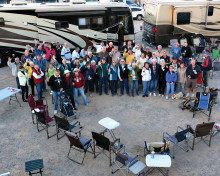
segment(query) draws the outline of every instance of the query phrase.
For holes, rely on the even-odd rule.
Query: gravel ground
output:
[[[27,103],[21,103],[23,107],[19,107],[14,101],[12,105],[8,105],[9,98],[0,102],[0,137],[1,141],[0,146],[0,173],[11,172],[13,176],[23,176],[28,174],[25,171],[25,162],[43,157],[44,163],[43,175],[48,176],[108,176],[112,175],[108,158],[103,154],[94,159],[92,154],[88,153],[82,166],[71,161],[66,157],[69,149],[69,140],[65,137],[57,141],[56,137],[47,139],[45,131],[37,132],[36,125],[32,124],[30,108]],[[140,154],[141,161],[145,162],[144,151],[144,141],[152,142],[155,141],[161,141],[163,132],[175,133],[177,126],[186,127],[187,124],[194,126],[199,123],[207,122],[207,118],[202,115],[198,115],[193,120],[191,112],[179,110],[178,105],[182,100],[165,100],[165,98],[155,97],[142,98],[141,96],[131,97],[126,96],[118,97],[93,95],[93,97],[88,97],[89,103],[88,107],[84,106],[80,96],[80,104],[78,108],[79,120],[84,127],[82,135],[90,140],[92,131],[100,132],[105,129],[97,123],[99,120],[105,117],[110,117],[120,122],[120,126],[115,130],[116,137],[120,138],[122,143],[126,144],[126,151],[133,156]],[[209,149],[203,142],[197,145],[194,151],[190,150],[188,153],[181,151],[177,153],[175,159],[172,159],[172,165],[169,172],[169,176],[217,176],[220,163],[219,155],[220,137],[218,134],[212,141],[212,145]],[[15,78],[11,76],[11,72],[8,67],[0,68],[0,89],[7,87],[16,87]],[[210,80],[209,85],[220,89],[220,82],[219,80],[220,72],[215,72],[212,80]],[[211,121],[219,121],[220,111],[220,105],[216,104],[213,109]],[[51,97],[49,93],[43,93],[49,104],[49,111],[52,116],[53,110],[53,106],[51,103]],[[71,157],[78,158],[82,155],[72,150]],[[160,173],[155,171],[150,175],[155,176],[160,175]],[[118,176],[122,175],[119,171],[113,175]],[[51,133],[55,132],[55,128],[50,128]],[[20,102],[21,102],[21,96],[17,95]],[[135,22],[139,24],[142,22]]]

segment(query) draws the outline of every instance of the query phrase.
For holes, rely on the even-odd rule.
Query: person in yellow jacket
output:
[[[126,64],[127,64],[135,62],[134,63],[136,62],[136,58],[134,53],[132,52],[132,48],[129,48],[127,53],[127,49],[125,48],[123,55],[124,56],[126,60]]]
[[[34,63],[33,62],[29,62],[27,59],[24,65],[24,68],[28,71],[29,83],[29,84],[31,87],[33,97],[35,95],[34,88],[35,85],[34,80],[32,74],[32,72],[34,68]]]

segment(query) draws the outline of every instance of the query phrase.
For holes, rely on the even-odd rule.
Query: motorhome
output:
[[[145,10],[143,39],[152,45],[156,45],[160,44],[165,45],[169,45],[171,39],[175,39],[186,38],[190,44],[192,38],[195,37],[205,38],[207,41],[211,38],[220,38],[220,0],[205,1],[207,0],[179,0],[175,1],[171,0],[149,0],[145,2]]]
[[[23,53],[26,45],[34,46],[34,40],[37,39],[41,42],[43,41],[50,42],[53,40],[61,43],[68,42],[71,49],[76,47],[87,48],[92,45],[92,40],[95,40],[98,44],[101,40],[107,42],[112,41],[116,45],[122,45],[122,41],[134,40],[134,27],[131,12],[129,7],[123,3],[102,3],[96,2],[88,3],[82,0],[78,0],[67,3],[30,3],[19,1],[9,4],[1,4],[0,9],[0,65],[4,65],[6,56],[12,53]]]

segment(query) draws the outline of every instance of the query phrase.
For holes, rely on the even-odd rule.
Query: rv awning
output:
[[[195,7],[206,7],[206,5],[180,5],[178,6],[172,6],[175,8],[182,8]]]

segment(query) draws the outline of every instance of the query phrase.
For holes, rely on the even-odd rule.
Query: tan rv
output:
[[[207,1],[203,0],[175,0],[177,1],[169,0],[145,0],[145,8],[144,27],[143,38],[149,43],[155,45],[160,44],[164,45],[168,45],[171,39],[179,39],[183,37],[187,39],[190,43],[192,38],[198,36],[207,40],[209,40],[209,38],[216,37],[220,39],[220,0]]]

